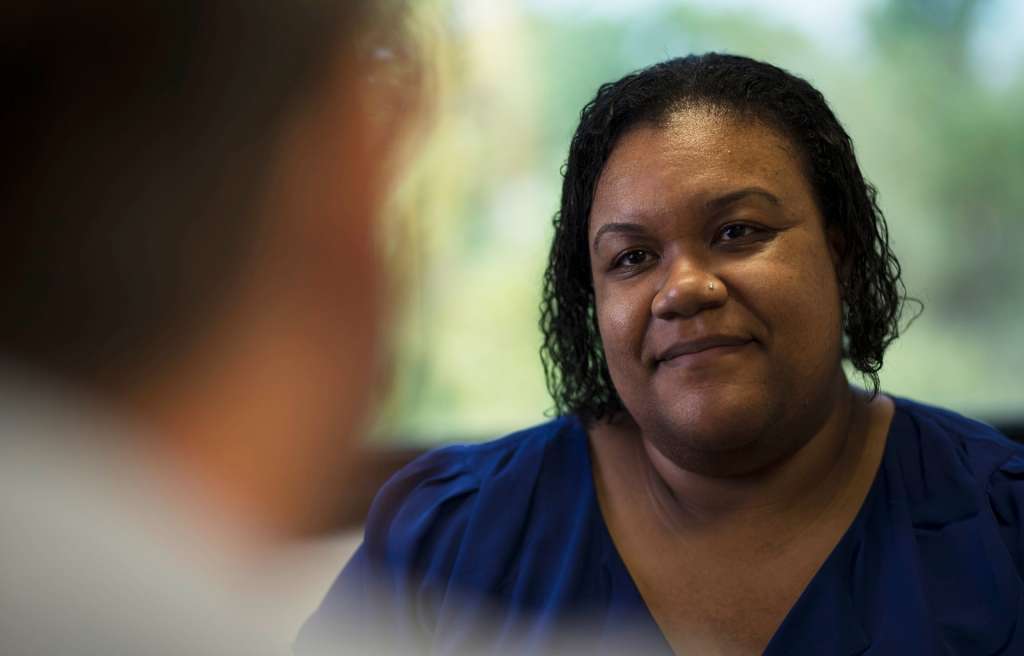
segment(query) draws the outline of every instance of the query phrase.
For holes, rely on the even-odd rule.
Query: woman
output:
[[[622,634],[657,653],[716,654],[992,654],[1024,651],[1021,592],[1024,451],[990,428],[954,413],[878,393],[878,373],[887,345],[896,337],[903,297],[900,273],[873,190],[860,173],[850,140],[817,90],[783,70],[745,58],[711,54],[667,61],[604,86],[585,110],[571,146],[542,303],[543,353],[559,419],[489,444],[436,450],[403,470],[381,491],[368,521],[365,541],[306,630],[314,635],[352,598],[389,615],[399,639],[434,653],[482,651],[560,652],[568,642],[596,653],[619,653]],[[871,392],[851,387],[841,366],[844,358],[871,382]]]

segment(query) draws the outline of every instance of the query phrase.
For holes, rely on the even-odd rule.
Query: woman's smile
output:
[[[747,337],[728,335],[710,335],[702,337],[677,342],[666,349],[656,358],[655,363],[657,367],[682,368],[704,367],[718,362],[725,357],[736,355],[745,355],[754,343],[752,339]]]

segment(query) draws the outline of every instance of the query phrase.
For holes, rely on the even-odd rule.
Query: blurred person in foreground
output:
[[[6,4],[0,15],[0,67],[4,84],[0,259],[3,310],[0,349],[0,650],[5,654],[232,654],[285,653],[294,634],[277,644],[265,632],[275,601],[258,582],[294,541],[323,528],[345,502],[344,478],[375,387],[381,297],[388,283],[375,249],[375,228],[404,121],[384,86],[393,81],[387,39],[401,16],[378,3],[355,1],[250,2],[215,0],[149,3],[73,0]]]
[[[1024,653],[1024,450],[989,427],[953,412],[879,392],[877,375],[887,346],[897,336],[905,294],[874,189],[863,178],[850,140],[818,90],[783,69],[742,57],[710,54],[670,60],[604,85],[584,110],[569,153],[542,301],[543,351],[559,418],[492,443],[437,449],[396,474],[376,499],[361,546],[302,635],[316,636],[356,600],[391,622],[396,638],[435,655],[461,652],[845,655]],[[849,384],[843,361],[870,382],[867,391]]]

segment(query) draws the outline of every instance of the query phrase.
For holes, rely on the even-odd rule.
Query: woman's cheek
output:
[[[806,357],[815,352],[822,358],[830,357],[840,329],[841,312],[838,290],[834,278],[833,270],[827,266],[807,266],[808,262],[804,259],[802,267],[776,267],[771,274],[759,278],[760,289],[754,297],[760,299],[759,313],[768,318],[779,344],[788,344],[792,355]]]
[[[634,295],[618,294],[604,294],[603,300],[598,305],[598,322],[606,354],[610,357],[614,354],[619,357],[635,356],[639,357],[644,331],[649,313],[649,305],[645,308],[641,300]]]

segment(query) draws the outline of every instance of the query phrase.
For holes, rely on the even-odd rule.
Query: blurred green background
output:
[[[422,0],[418,3],[434,95],[431,124],[397,202],[401,231],[393,252],[405,273],[403,301],[392,318],[397,346],[390,394],[377,434],[425,444],[454,440],[485,439],[543,420],[550,407],[538,358],[539,290],[568,144],[581,109],[601,83],[668,57],[715,50],[763,58],[808,79],[823,92],[852,136],[865,174],[878,188],[910,294],[924,302],[925,311],[889,352],[882,374],[883,389],[996,422],[1024,416],[1024,73],[1024,3],[1013,0],[851,0],[816,2],[738,0],[686,2],[589,0]]]

